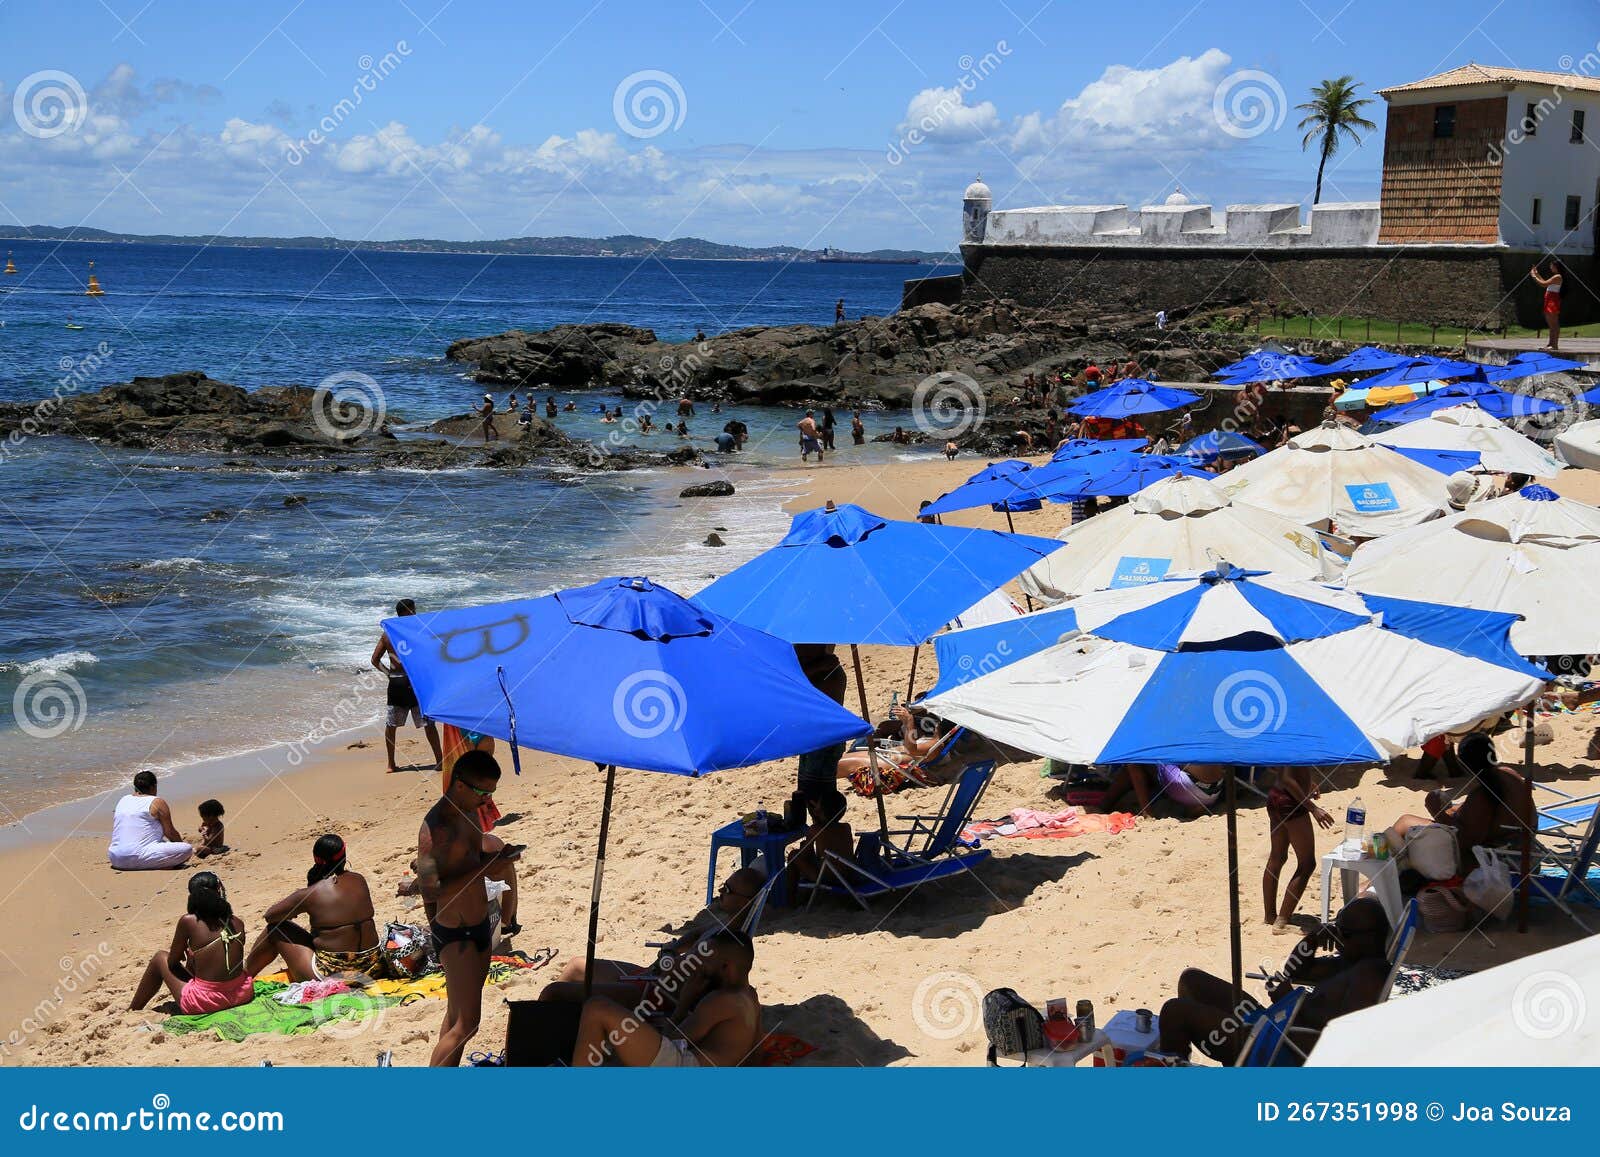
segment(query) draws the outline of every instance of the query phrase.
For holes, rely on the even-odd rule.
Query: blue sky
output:
[[[1293,107],[1319,79],[1348,72],[1375,89],[1472,61],[1555,70],[1600,42],[1600,8],[1591,0],[1409,0],[1196,0],[1088,5],[1057,0],[857,0],[853,3],[725,0],[539,2],[259,0],[251,5],[154,0],[68,0],[50,5],[0,5],[0,222],[90,225],[131,232],[294,234],[472,239],[532,234],[699,236],[738,243],[946,248],[958,240],[960,190],[980,170],[1001,207],[1046,203],[1143,203],[1174,189],[1213,203],[1309,200],[1315,161],[1301,151]],[[1381,130],[1330,168],[1325,200],[1376,199],[1383,116],[1381,99],[1369,111]]]

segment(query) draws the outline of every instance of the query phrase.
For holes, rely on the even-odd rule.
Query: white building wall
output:
[[[1557,93],[1548,86],[1518,85],[1509,95],[1503,166],[1500,229],[1502,242],[1513,248],[1551,250],[1566,253],[1592,253],[1595,237],[1593,216],[1600,191],[1600,94],[1577,91]],[[1580,196],[1581,223],[1575,232],[1564,226],[1567,196]],[[1533,136],[1527,136],[1522,129],[1527,104],[1544,102]],[[1586,143],[1571,143],[1572,110],[1584,109]],[[1533,199],[1541,200],[1541,222],[1536,226],[1532,224]]]

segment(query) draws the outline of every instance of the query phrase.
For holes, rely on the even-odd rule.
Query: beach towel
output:
[[[1136,826],[1136,818],[1130,813],[1091,814],[1078,807],[1069,807],[1059,812],[1041,812],[1034,809],[1020,808],[1012,811],[1008,821],[984,821],[971,824],[962,831],[962,838],[968,840],[991,836],[1034,838],[1071,838],[1093,833],[1119,834]]]
[[[286,985],[257,979],[254,998],[249,1004],[208,1014],[172,1016],[162,1023],[163,1030],[175,1036],[211,1031],[221,1040],[237,1042],[256,1034],[306,1035],[329,1023],[362,1019],[384,1008],[401,1003],[398,998],[367,992],[345,992],[303,1005],[284,1005],[274,998]]]

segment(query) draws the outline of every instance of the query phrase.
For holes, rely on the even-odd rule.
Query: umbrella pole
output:
[[[1011,512],[1008,508],[1004,511],[1009,532],[1015,533],[1015,530]]]
[[[1526,827],[1522,834],[1520,863],[1521,877],[1517,901],[1518,933],[1526,933],[1528,929],[1529,897],[1529,881],[1531,869],[1531,852],[1532,832]],[[1527,705],[1524,735],[1524,760],[1523,773],[1529,799],[1533,799],[1534,735],[1534,709],[1537,697]],[[1537,824],[1537,811],[1533,820]]]
[[[876,747],[876,733],[870,736],[868,749],[869,765],[876,790],[875,794],[881,834],[887,839],[888,832],[886,808],[884,801],[882,781],[878,773]],[[862,718],[871,726],[870,713],[857,644],[851,644],[851,653]]]
[[[911,662],[906,695],[906,702],[908,706],[914,695],[917,666],[920,649],[920,644],[914,646]]]
[[[1225,797],[1228,847],[1227,858],[1230,928],[1231,979],[1236,1005],[1243,1000],[1242,981],[1243,977],[1242,962],[1241,921],[1238,892],[1238,848],[1236,814],[1237,804],[1236,769],[1230,764],[1227,769]]]
[[[605,767],[606,775],[602,812],[598,837],[598,847],[591,893],[584,987],[585,1000],[592,994],[594,968],[596,955],[600,902],[610,815],[615,784],[616,766],[612,764]]]

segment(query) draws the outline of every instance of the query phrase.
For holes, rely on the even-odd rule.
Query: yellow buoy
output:
[[[13,260],[10,252],[8,251],[5,267],[3,271],[4,275],[17,275],[18,271]]]
[[[85,295],[95,297],[104,295],[104,289],[100,286],[97,276],[93,273],[94,263],[92,260],[89,264],[90,271],[88,279],[88,284],[85,290]]]

